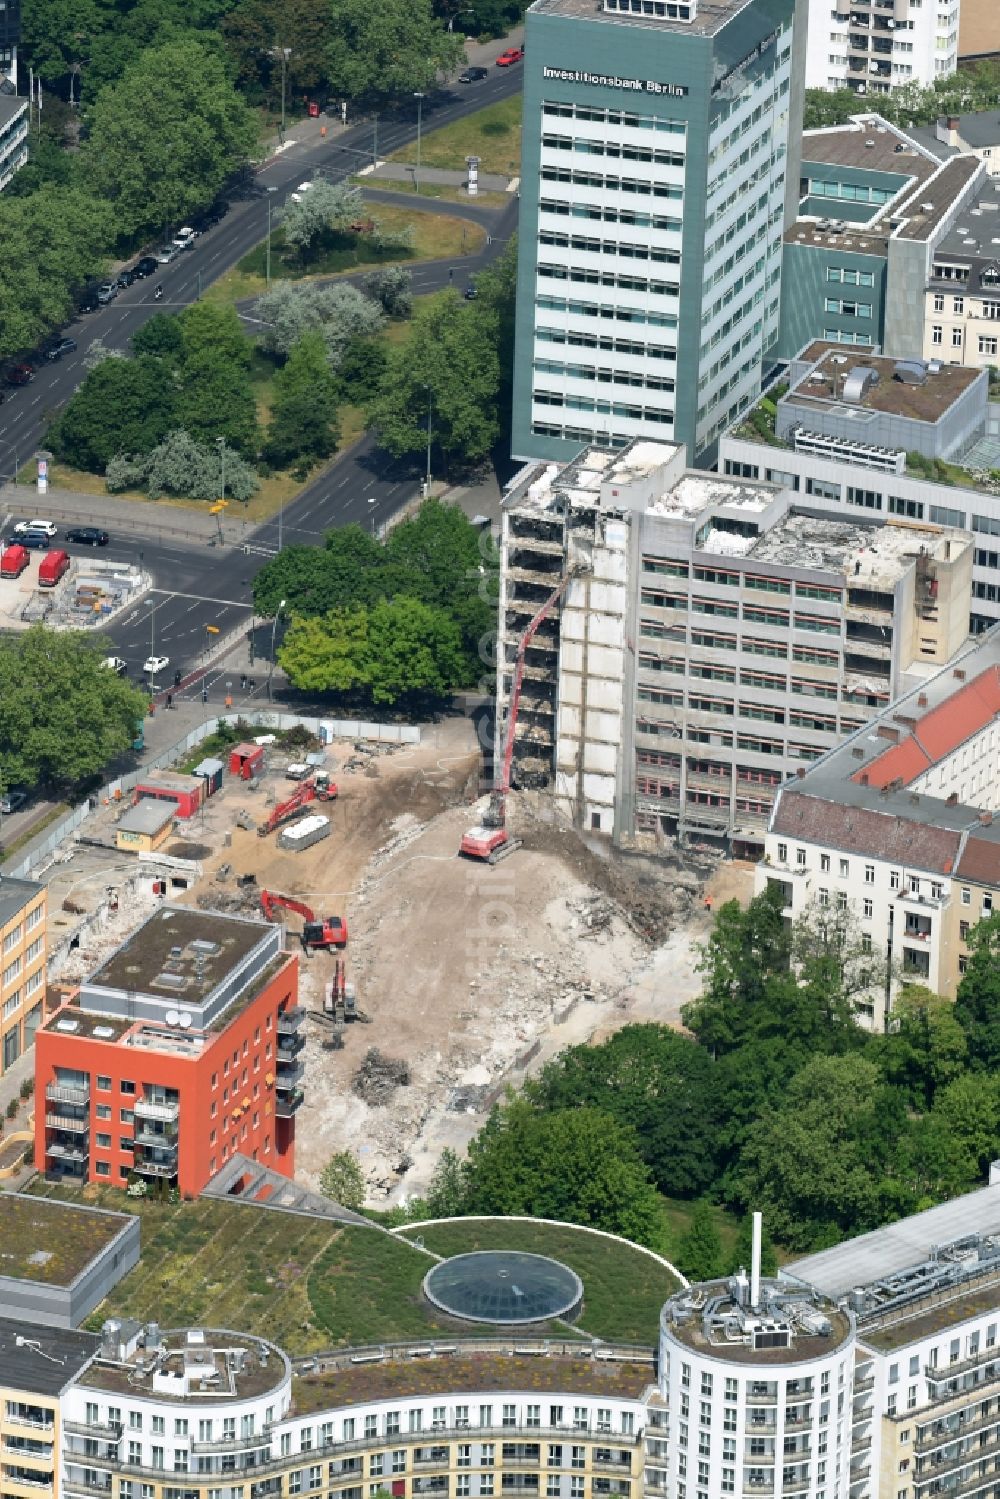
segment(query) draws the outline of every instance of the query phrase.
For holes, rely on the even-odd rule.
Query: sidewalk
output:
[[[75,524],[87,523],[101,526],[119,533],[126,532],[159,540],[190,540],[193,535],[208,541],[219,536],[218,518],[209,514],[207,502],[198,509],[182,507],[169,502],[139,501],[108,495],[86,493],[51,487],[46,495],[39,495],[34,485],[0,484],[0,520],[9,512],[17,516],[35,516]],[[222,520],[223,539],[228,545],[241,545],[254,526],[229,512]]]
[[[418,170],[415,165],[386,160],[381,162],[375,167],[363,173],[368,182],[380,180],[405,181],[416,180]],[[468,171],[428,167],[422,165],[419,169],[419,182],[424,183],[466,187],[468,180]],[[510,179],[502,175],[480,173],[478,181],[483,192],[507,192]],[[476,197],[469,197],[469,202],[475,205]]]

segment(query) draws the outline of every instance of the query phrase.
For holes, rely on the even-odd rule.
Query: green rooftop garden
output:
[[[223,1201],[170,1202],[129,1198],[113,1189],[91,1186],[83,1192],[39,1182],[34,1190],[43,1196],[117,1209],[141,1217],[141,1261],[94,1312],[86,1325],[96,1331],[108,1316],[132,1317],[173,1327],[196,1323],[266,1336],[293,1355],[375,1342],[459,1336],[466,1325],[447,1319],[424,1300],[420,1286],[435,1257],[486,1247],[520,1249],[553,1256],[572,1267],[584,1283],[584,1308],[576,1326],[544,1324],[537,1331],[654,1344],[660,1306],[676,1285],[668,1271],[640,1249],[607,1241],[568,1225],[530,1225],[497,1218],[484,1223],[450,1223],[405,1237]],[[420,1234],[431,1254],[412,1241]],[[114,1223],[91,1213],[86,1219]]]
[[[42,1203],[21,1195],[0,1192],[0,1275],[67,1287],[84,1268],[122,1230],[124,1219],[55,1203]]]

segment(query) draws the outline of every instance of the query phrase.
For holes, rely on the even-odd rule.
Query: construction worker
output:
[[[173,705],[173,693],[168,691],[166,698],[166,709],[171,709]]]

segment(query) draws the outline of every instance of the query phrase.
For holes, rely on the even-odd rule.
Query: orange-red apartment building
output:
[[[295,1115],[303,1099],[301,1087],[304,1010],[297,1006],[298,959],[282,949],[282,929],[253,920],[166,905],[149,917],[39,1029],[36,1036],[36,1167],[50,1177],[110,1183],[122,1187],[137,1176],[152,1185],[162,1179],[185,1195],[195,1195],[237,1152],[290,1177],[294,1170]]]

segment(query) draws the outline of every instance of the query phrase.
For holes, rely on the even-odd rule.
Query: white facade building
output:
[[[863,97],[889,93],[912,84],[926,86],[957,71],[960,0],[939,0],[939,4],[920,0],[835,0],[809,0],[809,37],[806,87],[834,90],[850,88]]]

